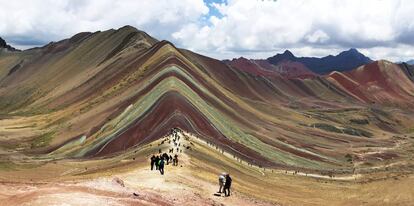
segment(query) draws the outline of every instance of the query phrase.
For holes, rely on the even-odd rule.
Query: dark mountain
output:
[[[7,44],[5,40],[0,37],[0,49],[4,48],[10,51],[18,51],[18,50]]]
[[[405,63],[412,65],[414,65],[414,59],[410,60]]]
[[[270,63],[276,65],[283,61],[290,61],[299,62],[303,64],[315,73],[324,74],[334,71],[346,71],[351,70],[359,66],[372,62],[372,60],[361,53],[355,49],[349,49],[351,50],[344,51],[339,54],[335,56],[330,55],[325,57],[320,58],[314,57],[295,57],[291,52],[287,50],[282,54],[278,54],[274,56],[267,59]]]
[[[275,65],[283,61],[297,61],[298,58],[293,55],[293,53],[288,50],[285,51],[285,52],[281,54],[277,54],[274,56],[273,57],[269,57],[267,60],[271,63]]]
[[[282,60],[276,65],[270,63],[266,60],[261,60],[247,59],[242,57],[237,59],[227,60],[222,61],[232,67],[245,72],[252,74],[256,76],[268,76],[266,77],[275,76],[281,76],[289,79],[296,78],[310,78],[318,76],[301,63],[289,60]],[[280,54],[279,57],[283,57],[283,54]],[[291,55],[291,57],[295,57],[288,51]]]

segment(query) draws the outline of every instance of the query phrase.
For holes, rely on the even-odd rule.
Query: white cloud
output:
[[[170,38],[172,33],[182,28],[182,26],[195,22],[202,16],[208,14],[209,9],[202,0],[159,0],[155,1],[151,0],[87,0],[40,0],[20,1],[0,0],[0,35],[22,44],[43,43],[68,37],[82,31],[90,31],[103,30],[121,27],[128,24],[144,30],[158,38]]]
[[[129,24],[147,32],[157,38],[170,40],[178,46],[194,50],[203,54],[222,59],[238,56],[254,57],[265,57],[290,48],[297,56],[319,56],[336,53],[342,50],[356,47],[372,58],[379,59],[406,60],[414,57],[412,53],[414,49],[414,2],[409,0],[244,0],[232,0],[213,2],[205,0],[53,0],[38,0],[22,1],[0,0],[0,35],[15,45],[20,43],[22,47],[63,39],[81,31],[94,31],[120,27]],[[208,5],[214,12],[209,13]]]
[[[361,52],[373,58],[374,59],[385,59],[387,60],[396,62],[401,61],[406,61],[414,59],[414,47],[410,45],[399,44],[401,45],[397,45],[390,47],[385,47],[381,46],[365,49],[360,49]]]
[[[320,30],[318,30],[313,33],[306,36],[305,37],[306,40],[311,43],[323,43],[327,41],[330,37],[324,32]]]
[[[176,41],[185,47],[189,47],[203,53],[217,57],[223,54],[230,53],[242,55],[256,53],[264,53],[279,52],[289,48],[299,55],[309,55],[334,54],[334,52],[353,47],[361,49],[374,58],[398,58],[394,56],[377,56],[374,51],[385,50],[389,47],[393,52],[380,52],[385,55],[400,51],[401,55],[411,53],[406,51],[413,49],[414,41],[414,12],[414,2],[407,0],[302,0],[230,0],[226,3],[212,5],[221,13],[220,17],[211,17],[209,26],[201,24],[188,27],[184,27],[173,35]]]

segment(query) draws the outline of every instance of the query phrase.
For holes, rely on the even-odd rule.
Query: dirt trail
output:
[[[145,167],[137,164],[126,172],[118,173],[112,173],[100,176],[99,174],[94,177],[83,180],[78,180],[59,182],[53,182],[44,184],[26,183],[13,183],[0,185],[0,201],[6,205],[75,205],[95,205],[99,206],[106,205],[214,205],[235,205],[239,206],[250,205],[261,205],[265,206],[274,204],[266,203],[246,196],[234,190],[231,197],[213,196],[218,189],[215,179],[210,182],[197,178],[194,163],[184,148],[182,152],[178,152],[179,158],[179,166],[165,165],[165,174],[161,175],[159,171],[155,170],[151,171],[149,160]],[[183,138],[178,142],[182,145],[189,145],[190,143]],[[159,145],[164,149],[171,146],[165,145]],[[115,181],[117,179],[121,180],[122,183]]]
[[[230,197],[218,196],[213,195],[218,191],[218,186],[216,182],[207,182],[197,178],[193,169],[193,163],[190,156],[186,152],[187,150],[183,149],[179,154],[179,166],[166,165],[164,175],[160,175],[159,171],[151,171],[148,163],[148,168],[140,168],[130,172],[118,176],[125,181],[125,185],[138,191],[142,191],[155,192],[162,197],[162,199],[167,200],[175,205],[193,205],[197,202],[197,205],[236,205],[240,206],[247,205],[275,205],[273,204],[267,204],[244,196],[236,191]],[[179,143],[182,145],[190,145],[190,142],[186,140],[182,137]]]
[[[238,206],[257,205],[261,206],[282,205],[411,205],[414,196],[412,186],[414,179],[412,175],[402,175],[376,180],[365,179],[365,182],[348,181],[315,177],[310,174],[301,175],[287,175],[281,172],[259,169],[240,162],[232,156],[222,152],[195,137],[181,138],[179,150],[170,155],[179,154],[179,166],[165,165],[165,175],[156,170],[151,171],[149,157],[154,153],[158,154],[160,149],[164,152],[174,147],[174,143],[165,138],[133,150],[129,150],[124,153],[113,158],[80,161],[76,160],[63,160],[56,163],[52,162],[41,166],[23,170],[3,171],[0,186],[0,205],[12,206],[17,205],[94,205],[98,206],[107,205],[159,205],[163,206],[182,205],[234,205]],[[214,195],[218,188],[218,174],[222,172],[228,172],[233,176],[232,197],[223,197]],[[9,180],[10,173],[19,178]]]

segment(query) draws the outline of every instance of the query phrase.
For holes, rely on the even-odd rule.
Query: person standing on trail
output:
[[[219,175],[219,189],[218,193],[222,193],[222,189],[223,189],[225,183],[225,179],[226,173],[223,172],[223,173]]]
[[[164,176],[164,159],[162,156],[159,161],[159,170],[162,176],[163,174]]]
[[[173,166],[178,166],[178,156],[176,153],[173,160]]]
[[[232,179],[228,173],[225,178],[224,191],[224,193],[226,197],[230,196],[230,191],[232,180]]]
[[[154,168],[155,162],[155,157],[156,159],[155,155],[152,155],[151,159],[150,157],[151,163],[151,170],[155,169]]]
[[[156,168],[156,170],[159,170],[159,163],[160,157],[157,155],[154,160]]]

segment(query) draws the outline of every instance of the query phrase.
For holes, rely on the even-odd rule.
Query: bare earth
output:
[[[157,170],[150,171],[147,157],[160,148],[164,150],[170,147],[157,141],[138,151],[129,151],[126,155],[114,157],[111,161],[107,159],[82,161],[78,160],[61,160],[23,169],[2,171],[0,190],[1,205],[235,205],[239,206],[248,205],[396,205],[410,205],[414,198],[414,192],[411,187],[414,182],[414,175],[402,175],[380,179],[381,174],[329,178],[321,175],[304,174],[292,175],[290,171],[286,171],[255,168],[250,166],[216,150],[212,147],[195,138],[190,138],[189,142],[184,140],[180,144],[192,145],[191,149],[179,153],[179,166],[166,165],[166,174],[161,176]],[[229,172],[233,178],[232,197],[214,196],[218,189],[217,182],[217,174],[224,171]]]

